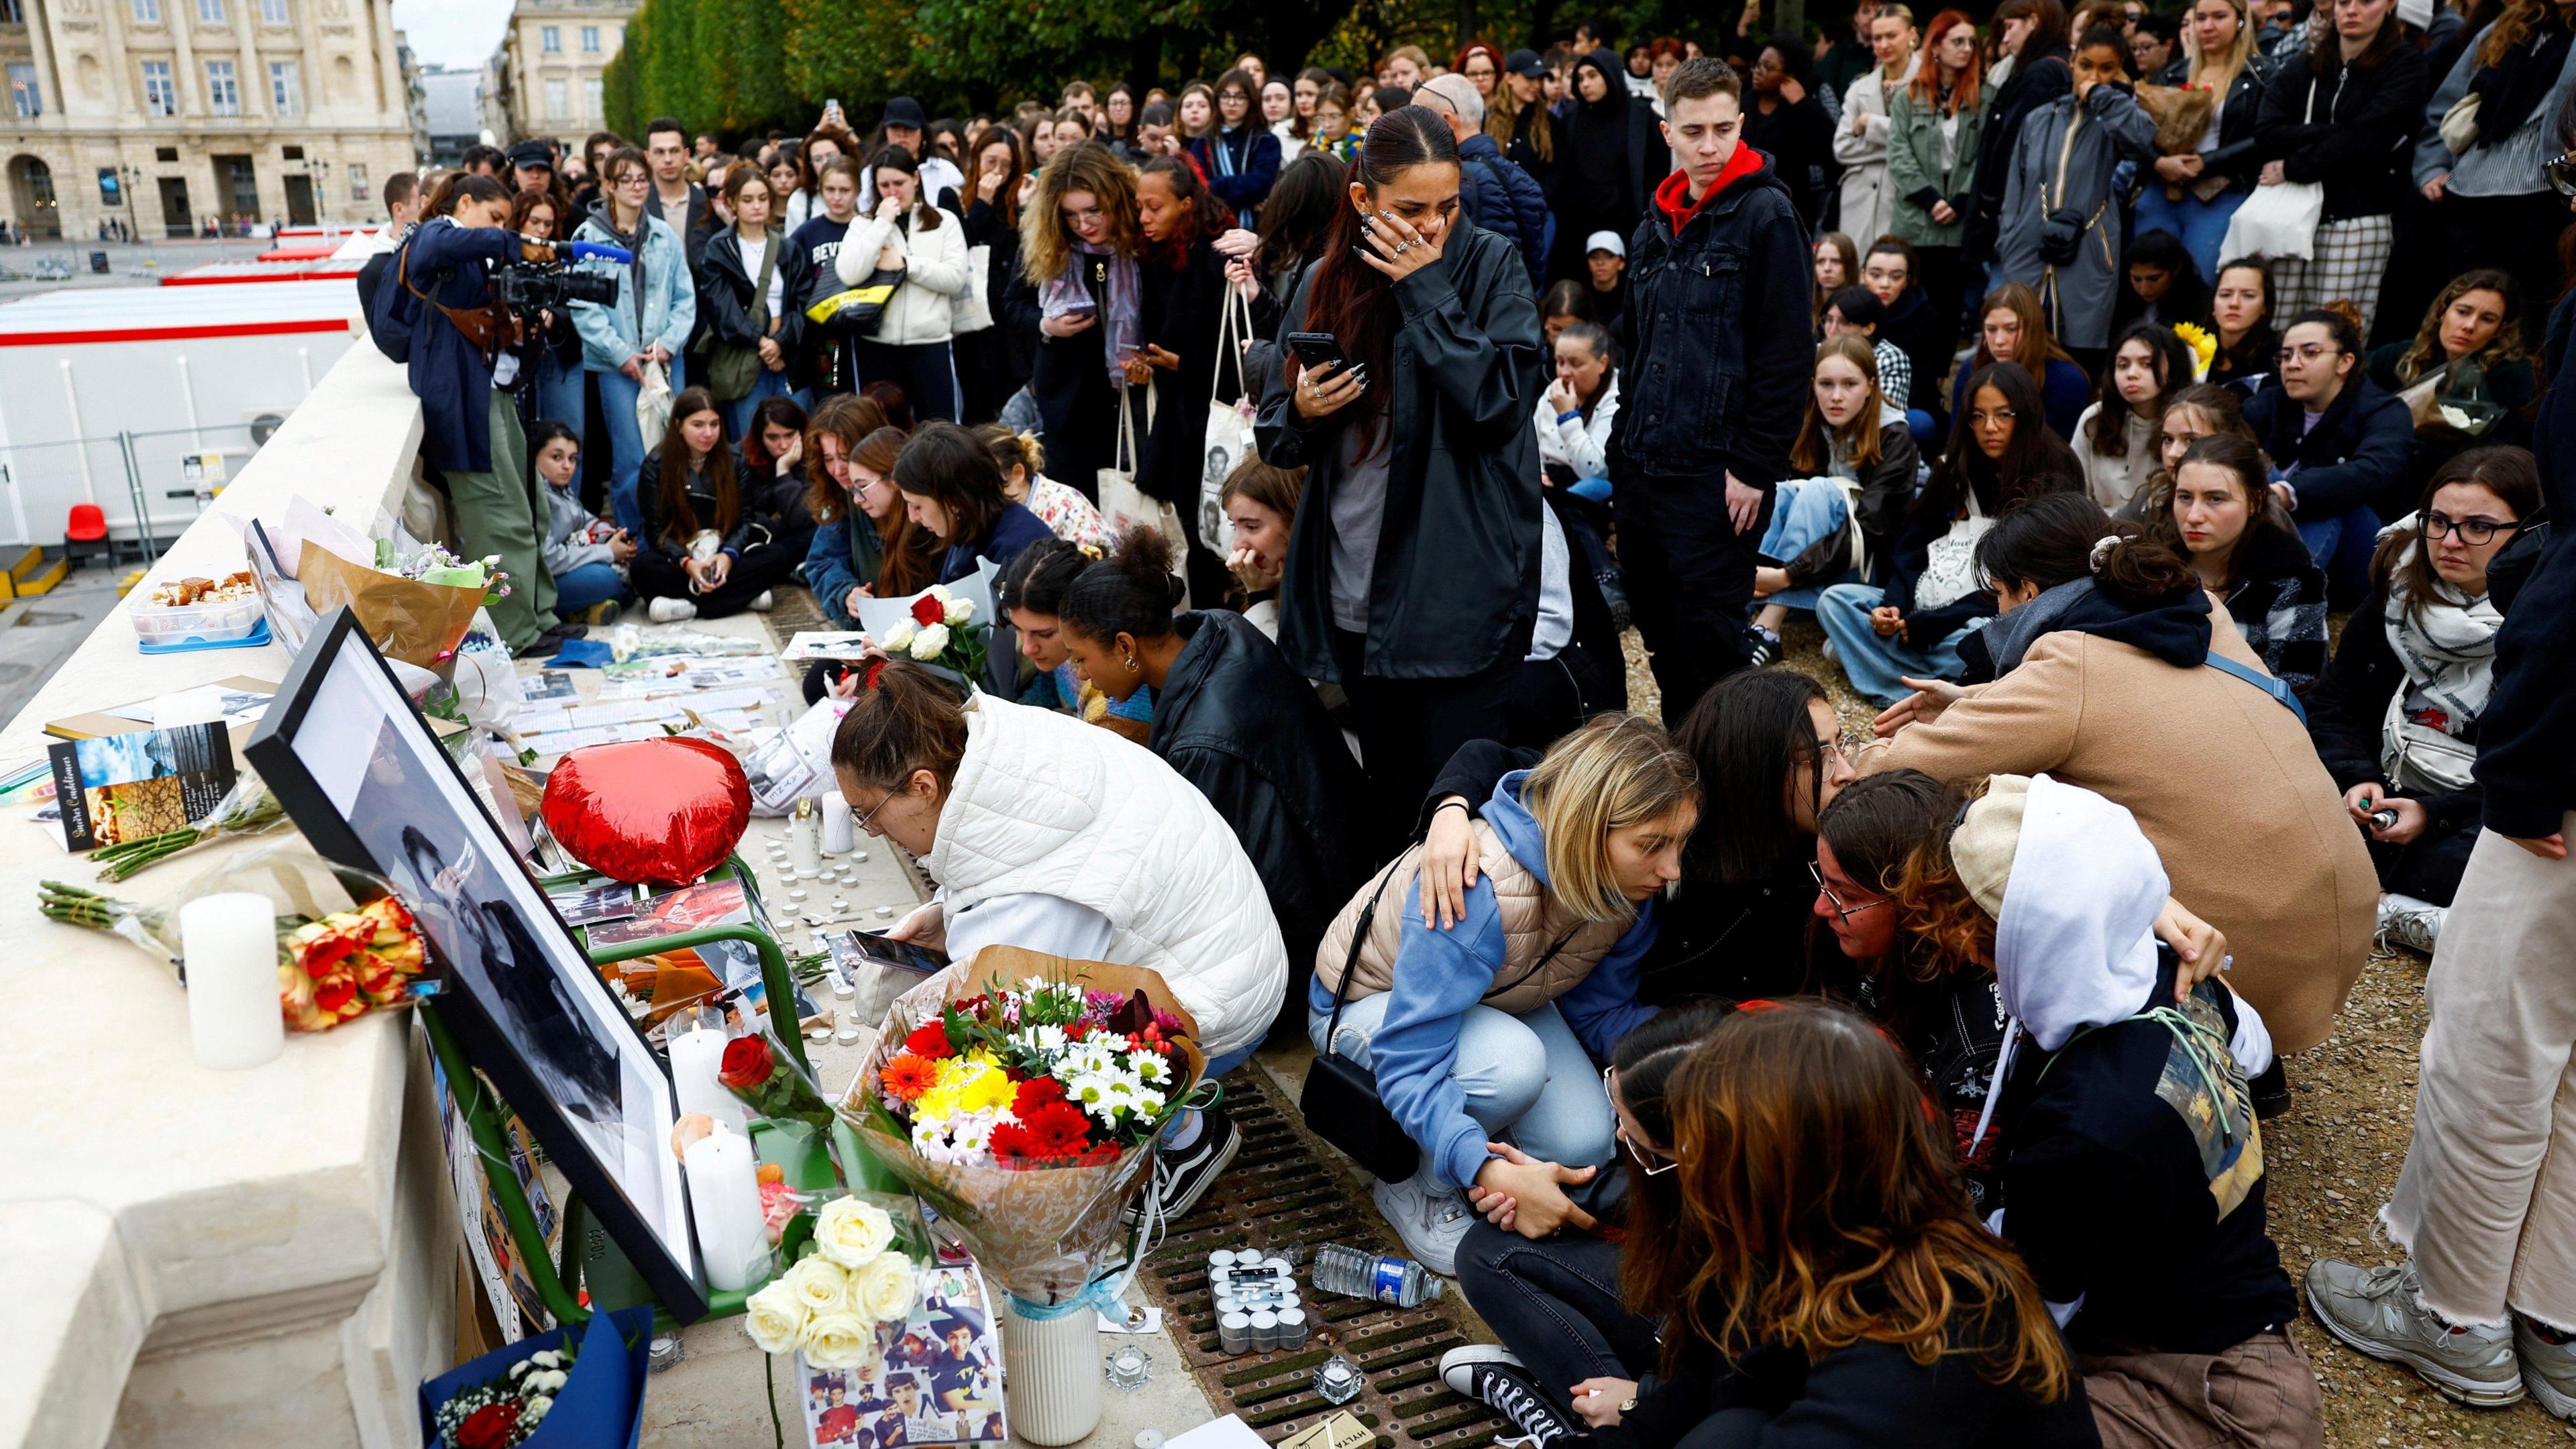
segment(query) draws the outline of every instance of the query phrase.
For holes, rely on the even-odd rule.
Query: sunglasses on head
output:
[[[2576,150],[2560,154],[2546,163],[2545,172],[2552,187],[2563,196],[2576,197]]]

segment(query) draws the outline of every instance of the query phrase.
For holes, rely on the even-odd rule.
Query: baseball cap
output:
[[[555,164],[551,146],[540,140],[524,140],[513,145],[507,155],[508,163],[514,167],[542,166],[551,169]]]
[[[1625,248],[1623,239],[1615,232],[1608,230],[1599,230],[1590,234],[1585,243],[1585,253],[1605,251],[1624,258]]]
[[[1503,68],[1506,72],[1530,79],[1543,79],[1548,73],[1545,65],[1537,53],[1528,49],[1516,49],[1506,57]]]

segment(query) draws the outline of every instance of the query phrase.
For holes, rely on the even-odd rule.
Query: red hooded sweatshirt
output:
[[[1765,159],[1753,146],[1740,142],[1708,191],[1695,204],[1688,199],[1688,173],[1683,170],[1675,170],[1656,188],[1655,201],[1658,209],[1668,220],[1677,238],[1694,216],[1735,182],[1760,170]]]

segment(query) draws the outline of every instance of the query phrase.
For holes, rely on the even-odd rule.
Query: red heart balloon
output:
[[[725,860],[745,833],[751,813],[751,793],[741,765],[724,748],[704,739],[676,737],[584,747],[564,755],[547,780],[540,813],[551,832],[574,859],[618,881],[692,883]]]

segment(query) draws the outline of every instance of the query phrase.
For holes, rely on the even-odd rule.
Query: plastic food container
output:
[[[193,606],[160,607],[138,604],[129,613],[141,644],[159,647],[195,642],[212,643],[242,639],[255,631],[263,618],[262,601],[255,595],[241,599]]]

